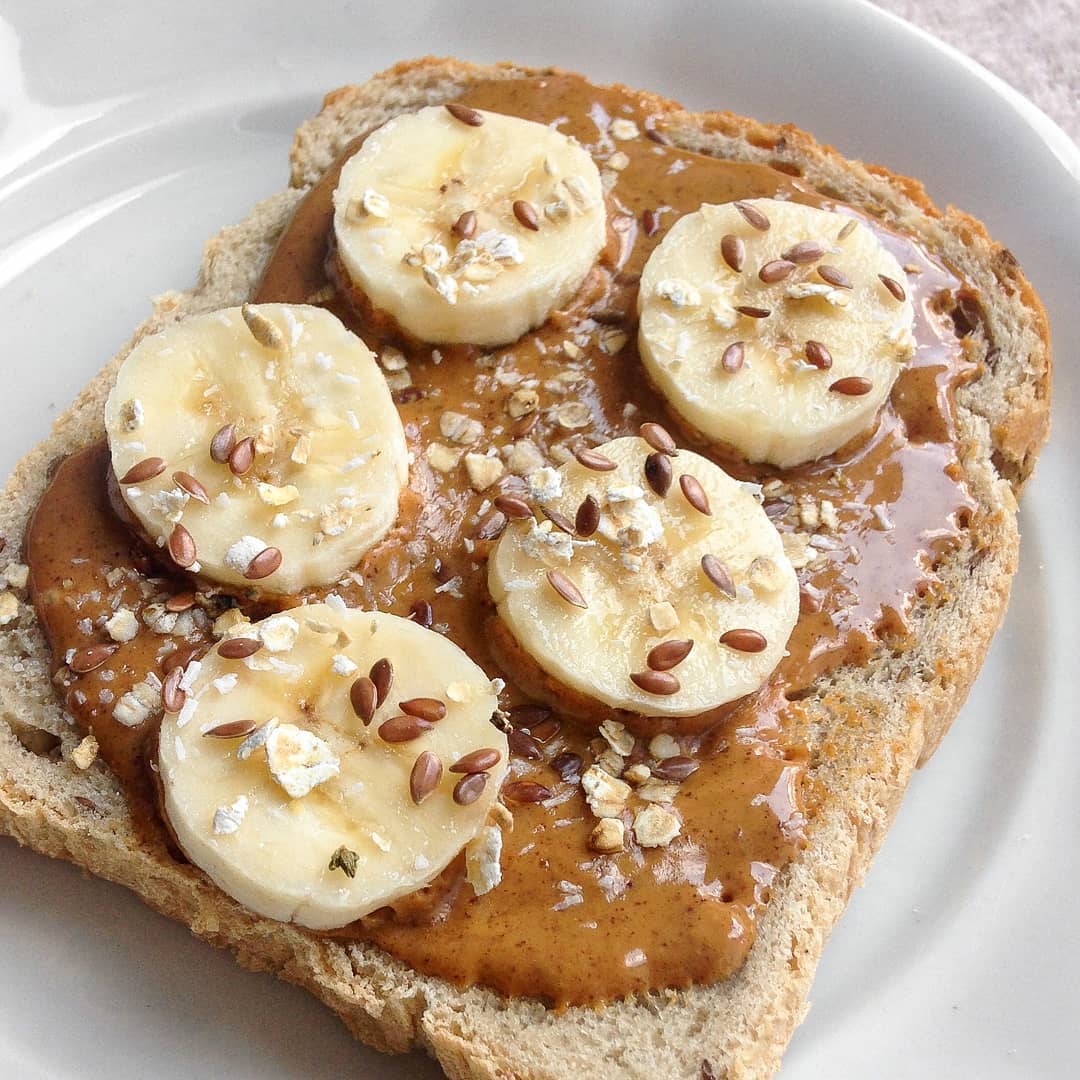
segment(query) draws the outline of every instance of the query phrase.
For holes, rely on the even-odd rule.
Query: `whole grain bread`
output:
[[[804,703],[805,735],[814,748],[810,782],[822,795],[811,820],[811,845],[779,878],[745,967],[722,984],[556,1013],[531,1000],[508,1000],[480,987],[463,991],[415,972],[373,946],[325,940],[299,928],[254,916],[222,893],[196,868],[164,859],[139,842],[117,781],[100,762],[82,771],[70,759],[79,738],[54,697],[45,642],[25,595],[20,591],[18,616],[0,631],[0,829],[47,855],[65,858],[129,889],[215,946],[231,949],[245,967],[271,971],[314,992],[363,1041],[388,1052],[425,1047],[451,1077],[567,1077],[601,1068],[609,1077],[771,1076],[794,1029],[806,1012],[811,980],[826,939],[885,835],[914,768],[928,759],[959,709],[1004,613],[1017,558],[1016,498],[1047,434],[1051,360],[1045,312],[1010,252],[991,241],[979,222],[953,209],[937,210],[918,182],[843,157],[793,127],[775,127],[725,113],[688,113],[657,97],[652,103],[674,143],[721,158],[796,166],[811,185],[911,235],[948,261],[978,293],[984,314],[972,333],[982,363],[978,376],[958,393],[962,457],[978,509],[960,547],[938,569],[943,584],[913,611],[910,647],[883,651],[866,666],[839,670],[819,680]],[[456,61],[430,59],[400,64],[359,86],[337,90],[295,136],[290,188],[258,204],[247,219],[208,242],[196,287],[157,298],[152,316],[57,421],[50,437],[19,462],[0,500],[0,528],[8,555],[17,560],[28,519],[47,483],[51,463],[103,435],[102,407],[117,367],[136,340],[185,315],[239,303],[248,297],[292,210],[350,139],[403,111],[453,98],[475,79],[512,79],[539,73],[517,66],[478,67]]]

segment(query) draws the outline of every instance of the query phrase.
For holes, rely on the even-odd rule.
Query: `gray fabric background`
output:
[[[1018,89],[1058,123],[1075,140],[1080,140],[1080,0],[887,0],[874,0],[877,6],[898,15],[962,51]]]

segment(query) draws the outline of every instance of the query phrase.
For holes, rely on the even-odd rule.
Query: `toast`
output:
[[[362,1041],[389,1053],[424,1047],[451,1077],[566,1077],[604,1062],[607,1076],[762,1077],[773,1074],[794,1028],[805,1014],[813,974],[827,937],[886,834],[914,769],[928,760],[960,708],[1005,611],[1018,553],[1016,501],[1048,432],[1051,361],[1048,330],[1041,304],[1010,253],[992,241],[978,222],[954,209],[937,210],[917,182],[843,157],[793,127],[775,127],[725,113],[689,114],[659,97],[649,100],[675,145],[728,160],[759,163],[798,173],[822,195],[841,200],[915,238],[951,265],[979,296],[983,314],[966,327],[980,369],[957,394],[961,454],[977,510],[961,544],[936,569],[942,585],[913,608],[906,646],[879,650],[867,664],[839,669],[814,683],[803,701],[812,785],[819,793],[809,827],[810,846],[778,877],[747,961],[735,975],[717,984],[651,994],[606,1005],[556,1011],[527,998],[505,998],[480,986],[463,990],[417,972],[371,944],[339,942],[249,913],[191,866],[167,860],[142,843],[116,779],[100,761],[81,769],[71,757],[80,740],[55,699],[45,639],[14,573],[19,611],[0,631],[0,829],[44,854],[65,858],[136,892],[145,902],[256,970],[268,970],[315,993]],[[56,422],[52,434],[17,465],[0,501],[0,534],[16,562],[29,520],[57,460],[101,437],[103,405],[120,363],[137,341],[182,317],[248,300],[293,210],[351,141],[399,113],[452,99],[478,80],[522,78],[539,72],[511,65],[483,68],[455,61],[429,59],[397,65],[360,86],[336,90],[295,136],[289,189],[259,203],[244,222],[226,229],[207,244],[196,287],[157,298],[152,316]]]

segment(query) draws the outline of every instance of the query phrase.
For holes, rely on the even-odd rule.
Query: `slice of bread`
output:
[[[825,793],[811,820],[811,845],[779,878],[746,965],[722,984],[556,1013],[531,1000],[507,1000],[483,988],[461,990],[415,972],[373,946],[338,942],[252,915],[218,890],[196,868],[166,860],[140,843],[116,780],[100,762],[81,770],[70,757],[80,738],[64,718],[51,686],[48,652],[33,611],[20,591],[18,615],[0,630],[0,829],[45,854],[68,859],[135,891],[149,904],[215,945],[231,949],[246,967],[269,970],[312,991],[341,1017],[355,1036],[384,1051],[425,1047],[452,1077],[568,1077],[600,1068],[605,1076],[760,1077],[774,1073],[791,1033],[806,1011],[811,979],[826,939],[890,825],[914,768],[928,759],[960,707],[1004,613],[1017,558],[1016,499],[1048,431],[1050,344],[1043,309],[1010,252],[992,242],[979,222],[955,210],[935,209],[918,182],[840,156],[793,127],[774,127],[724,113],[690,114],[656,97],[666,133],[681,146],[724,158],[798,168],[809,184],[909,234],[950,263],[979,295],[984,315],[972,332],[982,363],[978,376],[957,393],[962,455],[978,510],[962,544],[938,570],[944,585],[913,611],[910,647],[883,652],[865,666],[839,669],[815,684],[806,702],[814,788]],[[367,82],[330,93],[320,114],[302,126],[293,144],[291,188],[258,204],[248,218],[207,243],[197,287],[160,297],[133,341],[184,315],[239,303],[248,297],[294,207],[350,140],[400,112],[451,99],[476,79],[512,79],[539,73],[510,65],[488,68],[432,59],[398,65]],[[103,402],[128,345],[58,419],[50,437],[18,463],[0,502],[0,529],[9,556],[18,559],[27,523],[57,459],[103,435]]]

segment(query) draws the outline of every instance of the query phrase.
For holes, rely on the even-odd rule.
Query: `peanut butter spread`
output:
[[[963,286],[953,273],[911,240],[865,219],[904,268],[915,308],[917,349],[871,433],[828,459],[781,473],[747,464],[680,431],[644,378],[636,349],[636,286],[645,260],[673,222],[699,205],[759,196],[787,198],[855,214],[815,191],[781,160],[777,168],[718,160],[668,145],[646,100],[623,88],[598,89],[576,76],[558,76],[477,83],[460,99],[469,106],[557,124],[595,155],[607,191],[609,242],[572,305],[512,345],[488,353],[471,346],[432,347],[412,341],[350,288],[333,251],[331,198],[341,161],[313,188],[297,210],[262,277],[253,300],[321,304],[335,313],[381,356],[414,458],[397,526],[341,584],[291,597],[230,593],[177,570],[133,528],[112,481],[104,442],[60,462],[31,524],[26,547],[34,601],[53,652],[57,690],[78,727],[92,734],[128,794],[147,843],[180,860],[155,804],[152,766],[161,679],[214,642],[213,621],[237,603],[252,618],[336,591],[350,605],[407,614],[449,636],[492,676],[505,680],[502,722],[513,724],[511,776],[503,792],[514,826],[505,832],[501,885],[477,897],[459,859],[426,889],[335,934],[375,943],[422,972],[565,1006],[724,979],[743,963],[775,877],[806,842],[805,768],[814,749],[796,741],[793,716],[802,692],[824,671],[866,661],[883,641],[901,642],[912,603],[934,585],[934,564],[957,544],[974,510],[957,453],[952,391],[974,371],[951,316]],[[501,524],[492,500],[499,494],[528,495],[523,474],[639,428],[656,421],[736,476],[762,484],[765,509],[780,530],[801,584],[802,612],[786,657],[763,690],[697,722],[655,722],[575,702],[515,649],[488,596],[485,561]],[[606,854],[579,779],[598,759],[619,772],[650,762],[661,780],[676,784],[681,833],[668,844],[645,849],[629,837],[624,850]]]

